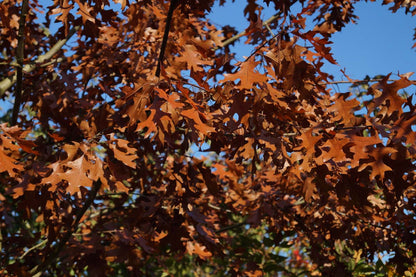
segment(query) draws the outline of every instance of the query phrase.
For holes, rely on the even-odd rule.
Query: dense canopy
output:
[[[321,69],[324,63],[336,63],[331,53],[331,36],[356,20],[353,7],[358,1],[253,0],[235,1],[235,5],[243,5],[248,26],[244,33],[238,35],[233,26],[218,28],[206,18],[214,4],[227,1],[177,0],[98,0],[94,1],[66,0],[45,1],[31,0],[5,0],[0,3],[0,96],[6,109],[1,113],[0,137],[0,274],[10,276],[167,276],[198,276],[257,276],[280,273],[286,276],[387,276],[416,274],[416,231],[415,209],[416,109],[412,95],[416,83],[409,74],[384,76],[374,79],[350,80],[353,89],[335,93],[330,86],[335,80]],[[416,13],[416,1],[385,0],[383,4],[393,12],[403,8],[409,16]],[[252,54],[237,63],[231,46],[237,38],[252,46]],[[261,9],[275,9],[275,16],[262,20]]]

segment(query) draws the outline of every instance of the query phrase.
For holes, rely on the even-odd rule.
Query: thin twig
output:
[[[20,108],[21,97],[23,84],[23,68],[24,56],[25,26],[26,18],[28,7],[28,0],[23,0],[21,10],[21,15],[19,21],[18,41],[17,52],[17,58],[16,56],[18,67],[17,66],[16,82],[17,82],[16,86],[15,97],[12,115],[11,124],[12,126],[16,124],[18,115]]]
[[[23,71],[24,73],[28,73],[34,70],[37,66],[37,64],[41,64],[45,62],[47,60],[52,58],[66,43],[80,28],[80,26],[76,26],[70,30],[66,38],[64,39],[59,40],[48,52],[44,54],[39,56],[35,61],[36,62],[27,64],[23,67]],[[7,90],[17,81],[17,74],[16,74],[12,77],[6,78],[0,81],[0,99],[4,95]]]

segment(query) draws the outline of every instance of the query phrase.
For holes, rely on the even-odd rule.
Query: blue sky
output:
[[[416,23],[416,17],[412,17],[410,13],[405,16],[404,9],[394,14],[387,8],[390,6],[382,6],[380,2],[360,2],[355,7],[356,14],[360,17],[356,24],[351,24],[345,27],[341,32],[334,34],[332,47],[335,58],[339,64],[338,66],[332,65],[326,65],[323,69],[332,74],[336,80],[346,80],[340,70],[345,68],[348,75],[354,79],[363,79],[367,74],[371,77],[380,74],[386,75],[391,72],[394,74],[411,72],[416,71],[416,49],[411,48],[415,42],[412,40]],[[220,25],[227,25],[235,26],[238,31],[242,31],[249,25],[243,15],[243,11],[246,1],[238,0],[233,3],[230,1],[225,5],[220,7],[217,5],[209,16],[213,23]],[[251,52],[253,48],[244,44],[244,39],[233,48],[237,53],[237,59],[243,60],[242,56],[248,56]],[[265,7],[262,20],[265,20],[274,14],[272,4],[270,8]],[[416,80],[416,75],[411,77]]]

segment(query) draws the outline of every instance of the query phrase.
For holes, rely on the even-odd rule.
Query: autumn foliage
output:
[[[13,101],[3,112],[0,134],[0,274],[7,276],[151,276],[193,274],[212,276],[259,276],[266,274],[329,276],[381,276],[414,275],[416,271],[415,170],[416,148],[416,109],[414,100],[408,93],[416,85],[410,74],[388,75],[380,79],[363,81],[350,80],[352,86],[361,87],[360,98],[350,90],[335,93],[331,88],[332,76],[320,70],[324,63],[336,63],[331,53],[331,35],[355,20],[354,6],[357,1],[292,1],[286,0],[236,1],[235,5],[244,4],[248,28],[238,36],[232,27],[216,28],[206,17],[216,1],[189,0],[93,1],[67,0],[60,1],[8,0],[0,2],[0,95],[4,102]],[[236,37],[253,46],[252,55],[236,63],[231,46]],[[410,14],[416,14],[414,1],[384,0],[392,12],[403,9]],[[261,7],[277,10],[272,20],[262,22]]]

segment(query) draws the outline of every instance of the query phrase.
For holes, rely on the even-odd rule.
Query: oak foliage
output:
[[[320,70],[324,63],[336,63],[331,53],[331,35],[357,19],[353,10],[357,1],[309,1],[269,0],[244,2],[248,28],[238,37],[253,47],[252,55],[237,63],[229,41],[236,33],[232,27],[218,28],[206,18],[216,1],[185,0],[177,2],[168,21],[170,2],[161,0],[65,1],[10,0],[0,2],[0,97],[5,101],[19,98],[14,107],[20,113],[4,112],[0,126],[0,274],[10,276],[83,275],[100,276],[181,274],[178,263],[199,274],[259,276],[264,273],[346,276],[355,273],[412,275],[416,273],[415,168],[416,149],[415,140],[416,109],[413,98],[404,92],[415,88],[409,74],[387,75],[374,81],[350,82],[361,87],[360,98],[351,91],[334,92],[331,86],[332,76]],[[413,1],[385,1],[393,12],[401,8],[412,14],[416,13]],[[262,22],[261,6],[277,11],[271,21]],[[24,3],[28,4],[26,20],[20,20]],[[166,45],[161,47],[166,32]],[[155,74],[159,62],[160,74]]]

